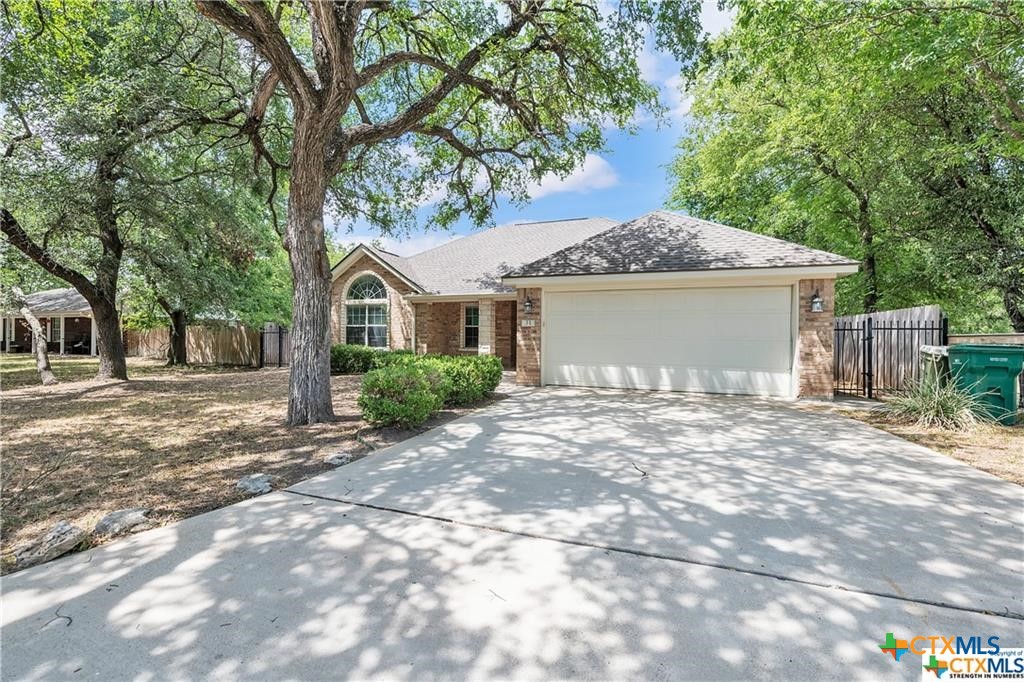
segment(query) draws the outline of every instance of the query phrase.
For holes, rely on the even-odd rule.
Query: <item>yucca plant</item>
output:
[[[987,404],[968,389],[960,386],[954,381],[942,381],[934,377],[925,377],[908,384],[906,388],[889,399],[888,404],[891,414],[900,419],[915,422],[919,425],[961,431],[970,429],[981,421],[991,419],[991,414]]]

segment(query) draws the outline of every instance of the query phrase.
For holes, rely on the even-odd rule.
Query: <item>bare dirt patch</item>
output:
[[[919,444],[1013,483],[1024,486],[1024,424],[1008,426],[992,423],[981,424],[967,431],[952,431],[934,427],[926,427],[897,420],[888,413],[884,403],[858,399],[854,400],[838,400],[833,403],[810,401],[796,403],[798,409],[832,412],[861,421],[909,441]]]
[[[10,389],[6,372],[0,412],[3,446],[0,522],[4,554],[47,531],[57,520],[65,519],[89,531],[106,512],[129,507],[149,507],[155,524],[162,524],[229,504],[246,496],[235,489],[236,480],[258,471],[275,476],[274,488],[281,488],[331,468],[322,462],[325,456],[344,450],[362,454],[404,439],[470,410],[445,411],[418,431],[373,430],[362,421],[356,404],[361,376],[336,376],[331,380],[336,422],[292,429],[283,425],[286,412],[288,369],[252,370],[213,368],[168,370],[152,362],[130,360],[130,382],[70,381],[52,387],[34,386]],[[63,374],[88,376],[88,364],[74,359],[75,367]]]
[[[951,431],[897,422],[883,412],[850,413],[850,416],[907,440],[927,447],[1011,482],[1024,486],[1024,426],[1019,425],[1010,427],[996,424],[984,424],[965,432]]]

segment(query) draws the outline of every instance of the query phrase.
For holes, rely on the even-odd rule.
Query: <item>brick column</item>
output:
[[[430,348],[430,336],[433,331],[431,323],[432,307],[430,303],[413,303],[414,311],[415,346],[412,350],[418,354],[425,354],[429,352]]]
[[[497,353],[496,347],[495,312],[495,302],[490,299],[481,299],[478,303],[479,319],[478,354],[485,354],[492,355]]]
[[[834,283],[834,279],[800,280],[798,288],[799,301],[798,322],[798,397],[807,397],[832,399],[833,393]],[[823,300],[823,311],[819,313],[810,312],[811,299],[816,291]]]
[[[539,386],[541,382],[540,357],[541,349],[541,288],[522,288],[517,290],[517,328],[516,332],[517,346],[517,352],[516,383],[520,385]],[[533,309],[532,313],[526,313],[524,303],[527,298],[532,299]]]

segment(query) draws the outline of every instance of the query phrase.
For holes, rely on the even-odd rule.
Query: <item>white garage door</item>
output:
[[[546,293],[542,313],[545,327],[542,349],[546,384],[788,396],[790,392],[792,347],[790,287],[760,287]]]

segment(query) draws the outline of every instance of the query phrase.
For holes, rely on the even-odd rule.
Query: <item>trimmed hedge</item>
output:
[[[396,364],[391,366],[370,371],[363,377],[362,390],[357,402],[366,421],[376,425],[392,425],[409,428],[421,425],[441,408],[443,401],[437,387],[437,376],[417,366]]]
[[[502,373],[502,365],[499,357],[491,355],[481,356],[427,356],[421,361],[436,368],[443,378],[448,392],[445,397],[445,404],[449,406],[460,406],[475,403],[490,395],[501,381]]]
[[[375,359],[380,366],[366,373],[359,401],[365,421],[380,425],[416,426],[422,423],[443,406],[455,407],[475,403],[490,395],[501,381],[503,367],[498,356],[452,356],[434,355],[418,356],[409,352],[397,353],[378,353]],[[433,402],[426,400],[422,394],[425,389],[432,394]],[[425,417],[423,411],[430,404],[437,404]]]
[[[384,366],[401,356],[413,356],[412,350],[395,350],[377,349],[361,345],[347,344],[338,344],[331,347],[330,365],[332,374],[363,374],[373,369]]]

